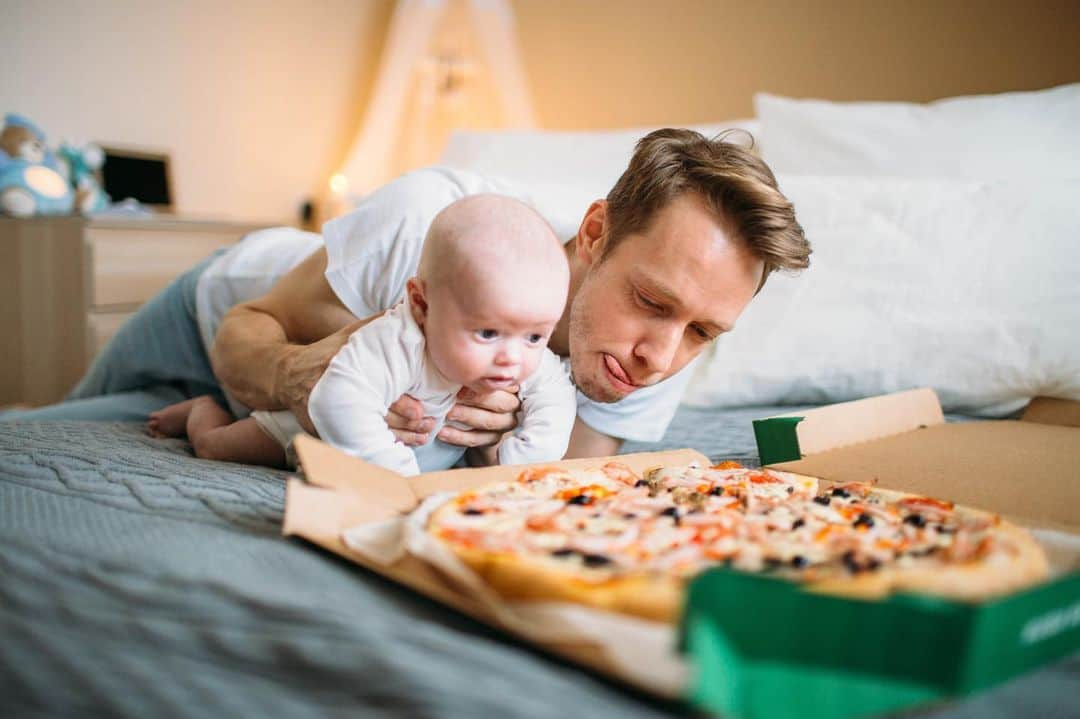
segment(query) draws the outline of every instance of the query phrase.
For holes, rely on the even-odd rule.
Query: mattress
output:
[[[686,714],[688,707],[644,696],[550,657],[299,540],[279,536],[285,495],[282,472],[194,459],[185,441],[150,439],[134,424],[0,422],[0,716],[260,716],[559,717],[656,717]],[[989,718],[1080,715],[1068,700],[1080,695],[1080,658],[1075,657],[973,699],[923,712],[924,716]],[[728,412],[683,407],[662,444],[627,444],[626,452],[693,445],[711,456],[756,461],[750,419],[781,411],[761,408]]]

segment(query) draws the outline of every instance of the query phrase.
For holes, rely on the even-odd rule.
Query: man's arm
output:
[[[223,318],[210,353],[211,364],[221,384],[241,402],[256,409],[291,409],[310,431],[306,408],[307,397],[329,362],[352,332],[370,319],[357,320],[340,301],[325,278],[327,259],[325,248],[321,248],[277,281],[265,296],[233,307]]]
[[[315,433],[306,409],[309,395],[333,358],[354,331],[375,317],[357,319],[342,303],[325,278],[327,255],[322,247],[275,283],[267,295],[234,307],[223,317],[210,352],[211,365],[222,386],[242,403],[255,409],[289,409],[307,431]],[[458,405],[451,417],[473,428],[443,440],[473,448],[497,442],[503,432],[516,426],[517,397],[501,390],[475,402],[475,406]],[[421,403],[405,395],[391,406],[386,420],[399,439],[410,446],[426,443],[434,421],[423,416]]]
[[[574,458],[598,457],[611,456],[617,454],[622,445],[623,440],[604,434],[590,427],[579,418],[576,418],[565,458],[569,459]]]

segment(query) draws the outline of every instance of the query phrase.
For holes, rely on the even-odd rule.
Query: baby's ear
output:
[[[425,323],[428,306],[425,294],[425,289],[423,281],[416,277],[412,277],[407,281],[406,290],[406,294],[409,305],[409,309],[417,325],[423,328]]]

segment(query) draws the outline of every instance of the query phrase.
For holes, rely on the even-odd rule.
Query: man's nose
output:
[[[636,381],[645,384],[651,384],[663,378],[670,369],[681,344],[682,330],[673,323],[657,327],[650,328],[650,332],[638,342],[634,349],[633,354],[644,366],[646,372],[644,377],[634,377]]]

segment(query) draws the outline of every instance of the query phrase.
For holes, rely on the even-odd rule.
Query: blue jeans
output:
[[[199,276],[219,253],[215,253],[179,277],[161,292],[142,306],[114,335],[93,362],[86,375],[61,403],[28,410],[14,410],[0,413],[0,420],[89,420],[144,421],[152,411],[185,399],[210,393],[224,403],[224,395],[212,371],[207,353],[200,335],[196,316],[195,291]]]

